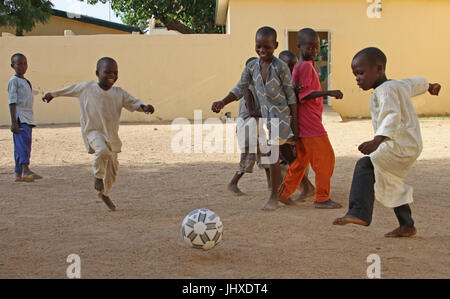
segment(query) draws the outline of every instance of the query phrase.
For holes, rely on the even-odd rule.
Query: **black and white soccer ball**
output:
[[[207,209],[198,209],[189,213],[184,219],[181,226],[181,233],[184,241],[188,246],[199,249],[207,250],[211,249],[221,242],[223,233],[223,225],[218,215],[212,211]]]

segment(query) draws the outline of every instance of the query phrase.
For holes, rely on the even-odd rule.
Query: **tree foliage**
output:
[[[16,36],[22,36],[24,31],[29,32],[35,27],[37,23],[44,23],[48,21],[51,15],[51,9],[53,5],[50,1],[40,0],[7,0],[3,1],[0,1],[0,26],[12,27],[16,29]]]
[[[131,1],[115,0],[86,0],[90,4],[95,4],[99,2],[105,3],[110,2],[111,7],[117,15],[121,17],[123,22],[128,25],[140,27],[144,31],[148,28],[149,20],[152,16],[166,26],[168,30],[175,30],[185,34],[196,33],[223,33],[223,28],[215,25],[215,10],[216,0],[210,0],[135,0]]]

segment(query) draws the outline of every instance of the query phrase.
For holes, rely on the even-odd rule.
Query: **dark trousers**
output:
[[[370,224],[372,220],[373,209],[375,198],[374,186],[375,180],[374,168],[369,156],[365,156],[356,163],[349,198],[349,211],[347,212],[347,216],[355,217],[364,221]],[[400,226],[407,226],[411,227],[414,226],[414,222],[411,216],[411,210],[408,204],[407,204],[394,208],[394,212],[399,222]]]
[[[13,133],[14,147],[15,168],[15,172],[22,174],[22,164],[29,165],[30,161],[32,138],[32,126],[25,123],[19,123],[19,133]]]

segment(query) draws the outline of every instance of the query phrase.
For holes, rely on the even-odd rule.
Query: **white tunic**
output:
[[[93,140],[100,135],[110,144],[112,151],[117,153],[121,151],[122,143],[118,135],[121,111],[123,107],[130,111],[142,111],[140,105],[144,104],[141,101],[133,97],[124,90],[119,87],[113,87],[107,91],[102,89],[96,82],[91,81],[89,82],[84,82],[51,92],[54,97],[62,96],[71,97],[78,97],[80,105],[80,122],[83,138],[86,148],[89,153],[95,153],[89,144],[89,140]]]
[[[411,78],[413,79],[393,80],[387,81],[375,89],[371,98],[370,107],[373,125],[375,132],[375,136],[379,135],[388,137],[385,141],[381,143],[377,150],[369,155],[374,166],[375,178],[375,198],[387,207],[392,208],[413,202],[412,187],[404,183],[405,177],[422,151],[422,141],[419,121],[412,102],[412,97],[425,93],[428,89],[429,85],[427,79],[423,78]]]

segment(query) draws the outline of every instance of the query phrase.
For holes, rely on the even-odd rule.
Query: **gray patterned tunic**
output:
[[[297,99],[295,93],[292,82],[289,67],[282,61],[278,58],[274,57],[272,62],[268,69],[268,76],[265,85],[261,74],[260,59],[256,59],[247,64],[237,85],[231,91],[238,99],[244,95],[244,91],[253,83],[256,90],[256,97],[260,103],[262,116],[269,132],[269,144],[282,144],[293,135],[290,125],[291,123],[291,114],[289,105],[297,103]]]

